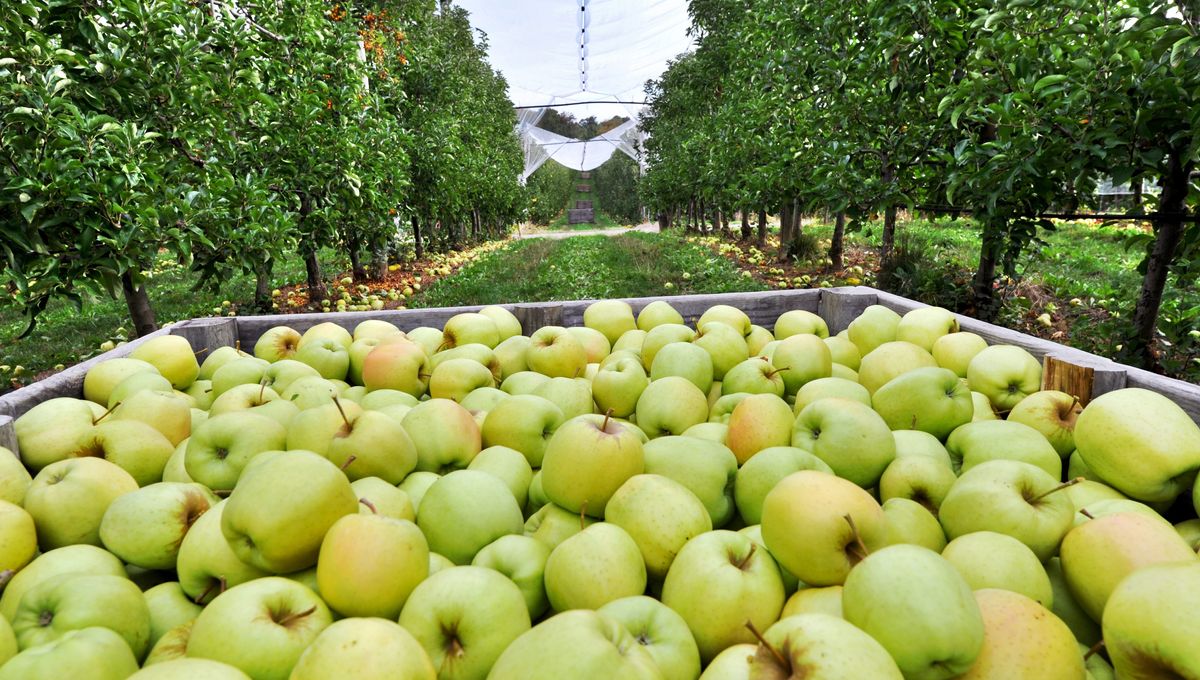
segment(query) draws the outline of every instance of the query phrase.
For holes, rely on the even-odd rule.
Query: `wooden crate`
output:
[[[405,331],[422,325],[440,328],[454,314],[479,310],[479,306],[341,313],[293,314],[187,320],[121,346],[0,398],[0,445],[18,451],[12,421],[40,402],[57,397],[81,397],[85,372],[98,361],[125,356],[149,338],[169,333],[187,338],[201,360],[207,352],[220,346],[235,345],[249,350],[264,331],[285,324],[301,332],[322,322],[333,322],[351,331],[361,321],[372,319],[388,321]],[[1161,393],[1180,405],[1195,421],[1200,422],[1200,386],[1120,364],[1102,357],[960,315],[960,329],[981,335],[991,344],[1009,344],[1022,347],[1044,362],[1044,387],[1075,393],[1085,402],[1108,391],[1136,386]],[[711,305],[724,304],[742,309],[754,323],[770,328],[781,313],[798,308],[822,315],[833,334],[842,330],[868,306],[879,303],[901,314],[926,305],[868,287],[835,288],[626,299],[636,313],[652,301],[665,300],[675,307],[690,325]],[[501,304],[517,316],[526,334],[544,325],[582,325],[583,312],[594,300]]]

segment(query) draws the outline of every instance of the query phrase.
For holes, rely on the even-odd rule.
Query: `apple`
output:
[[[554,403],[539,396],[528,394],[512,396],[496,405],[494,409],[489,411],[482,428],[482,446],[504,446],[521,452],[532,467],[541,467],[547,442],[564,421],[563,412]]]
[[[107,628],[119,634],[139,659],[144,657],[149,648],[150,626],[150,613],[144,597],[138,587],[129,579],[106,574],[67,573],[45,579],[25,593],[12,619],[12,627],[22,650],[52,642],[62,637],[65,632],[97,626]]]
[[[971,359],[967,371],[967,378],[970,389],[985,394],[995,409],[1002,413],[1010,411],[1025,397],[1041,389],[1042,373],[1041,363],[1023,348],[1011,345],[992,345],[982,350]]]
[[[224,413],[206,420],[188,441],[184,462],[186,471],[190,478],[212,489],[229,490],[233,488],[247,464],[255,457],[265,451],[284,449],[287,441],[287,432],[283,426],[269,417],[248,410]]]
[[[804,384],[795,394],[794,413],[799,414],[805,407],[819,399],[830,397],[838,397],[858,401],[867,406],[871,406],[871,394],[866,388],[856,382],[842,378],[831,377],[813,380]]]
[[[705,422],[694,425],[684,430],[680,436],[691,437],[710,441],[724,445],[726,441],[728,428],[726,424],[720,423]]]
[[[646,387],[638,401],[636,415],[638,425],[651,439],[666,435],[679,435],[693,425],[706,422],[708,418],[708,401],[703,392],[683,377],[671,376],[653,381]]]
[[[1058,617],[1070,628],[1078,641],[1089,648],[1101,639],[1101,631],[1099,625],[1089,617],[1070,590],[1063,572],[1060,557],[1054,557],[1046,562],[1044,566],[1053,592],[1051,610]]]
[[[659,325],[672,324],[682,325],[684,320],[681,314],[668,303],[662,300],[657,300],[647,304],[637,315],[637,328],[648,332]]]
[[[1185,677],[1200,666],[1195,640],[1200,624],[1197,618],[1200,566],[1193,561],[1178,564],[1147,567],[1132,574],[1119,583],[1110,597],[1103,613],[1103,637],[1117,677]]]
[[[762,536],[770,552],[782,566],[808,585],[823,586],[842,584],[853,567],[875,548],[885,546],[887,541],[885,519],[882,509],[872,496],[852,482],[821,471],[803,470],[786,476],[766,495],[762,510]]]
[[[46,466],[35,477],[26,495],[24,508],[34,520],[39,544],[45,550],[81,543],[100,546],[99,529],[103,515],[112,502],[122,495],[136,490],[138,486],[134,478],[126,471],[105,459],[85,457],[65,460]]]
[[[214,372],[211,381],[212,394],[215,399],[228,390],[238,385],[266,383],[273,384],[273,381],[263,379],[268,368],[275,365],[257,357],[240,357],[225,363]],[[305,367],[311,376],[317,374],[314,369],[298,362],[293,362]]]
[[[249,680],[249,676],[233,666],[207,659],[176,658],[153,664],[147,663],[142,670],[130,676],[130,680]]]
[[[592,381],[592,393],[595,403],[599,410],[607,413],[610,409],[615,417],[626,418],[634,413],[638,399],[650,382],[638,358],[626,357],[601,367],[596,376]],[[680,346],[692,346],[680,344]]]
[[[947,543],[945,534],[937,519],[928,508],[915,501],[904,498],[892,498],[882,504],[887,535],[888,545],[907,544],[921,546],[940,553]]]
[[[653,440],[643,446],[645,472],[670,478],[686,487],[699,499],[706,509],[713,527],[722,527],[732,518],[736,508],[734,502],[734,479],[740,477],[736,458],[728,448],[721,444],[696,438],[670,436]]]
[[[943,441],[953,431],[961,425],[971,422],[974,412],[974,406],[968,389],[953,372],[943,368],[927,367],[908,371],[894,378],[876,390],[872,396],[872,406],[892,430],[909,429],[927,432]]]
[[[0,500],[18,505],[22,504],[28,489],[32,482],[32,478],[29,471],[21,463],[20,459],[9,449],[0,446]]]
[[[860,367],[862,356],[857,346],[845,337],[831,336],[822,339],[829,351],[834,364],[838,364],[855,371]]]
[[[126,562],[147,569],[167,570],[175,568],[178,551],[184,537],[196,520],[220,500],[202,484],[161,482],[144,487],[118,497],[107,508],[100,524],[99,535],[105,547]]]
[[[781,370],[776,368],[770,361],[759,357],[753,357],[738,364],[729,370],[721,384],[721,390],[724,395],[729,395],[737,393],[756,394],[771,394],[782,398],[785,393],[785,385]]]
[[[650,371],[650,382],[657,381],[669,376],[677,376],[685,378],[695,385],[701,392],[706,393],[710,390],[713,383],[714,369],[713,362],[708,352],[698,345],[684,342],[674,342],[663,347],[655,354]]]
[[[802,334],[813,335],[821,339],[829,337],[829,331],[825,320],[816,314],[805,310],[789,310],[780,315],[776,320],[774,327],[774,339],[783,340],[789,337]]]
[[[82,388],[84,399],[105,406],[109,405],[112,391],[130,376],[141,373],[148,373],[152,375],[159,375],[158,369],[148,362],[128,357],[121,357],[101,361],[90,367],[85,375]]]
[[[346,347],[333,338],[315,338],[303,343],[294,356],[295,360],[310,366],[317,370],[322,377],[329,379],[344,380],[347,376],[350,365],[350,356]]]
[[[143,668],[158,666],[171,662],[186,659],[187,646],[194,620],[180,625],[166,632],[152,647],[143,664]]]
[[[648,372],[653,365],[653,361],[658,352],[667,345],[680,342],[685,343],[690,343],[696,338],[696,332],[680,322],[657,326],[649,330],[642,344],[640,354],[645,368]]]
[[[480,309],[478,313],[491,319],[497,328],[498,336],[501,342],[513,337],[522,335],[521,321],[506,307],[495,305],[489,305]]]
[[[606,506],[604,520],[624,529],[634,541],[641,552],[649,578],[657,581],[663,579],[677,553],[692,537],[712,530],[712,522],[703,504],[687,487],[667,477],[651,474],[639,474],[630,478],[617,489]]]
[[[745,398],[735,407],[729,419],[726,443],[728,447],[737,457],[739,464],[744,464],[759,452],[765,449],[778,446],[787,446],[792,440],[793,426],[796,420],[789,405],[780,397],[773,394],[755,394]]]
[[[808,587],[799,589],[789,597],[781,613],[781,620],[793,616],[804,614],[825,614],[839,618],[843,618],[842,600],[843,586],[829,586],[827,587]]]
[[[245,411],[281,399],[280,395],[273,389],[267,386],[265,382],[256,384],[242,384],[231,387],[214,399],[208,410],[208,417],[239,411]]]
[[[296,354],[301,338],[301,334],[292,328],[285,326],[277,326],[267,330],[257,339],[253,351],[254,356],[270,362],[274,362],[284,359],[290,359]]]
[[[556,377],[543,382],[533,390],[533,394],[549,400],[561,409],[565,419],[570,419],[577,416],[593,413],[595,408],[590,382],[583,378],[574,378]]]
[[[206,379],[198,379],[190,385],[184,393],[191,399],[191,408],[201,408],[205,410],[210,408],[214,397],[211,381]]]
[[[858,373],[858,380],[872,395],[878,390],[896,377],[918,368],[936,367],[936,363],[928,351],[915,344],[901,341],[893,341],[884,343],[863,356]]]
[[[924,307],[911,310],[902,316],[896,328],[896,340],[910,342],[930,352],[939,338],[959,332],[959,326],[955,315],[948,310],[938,307]]]
[[[770,361],[780,373],[785,386],[785,392],[789,395],[794,395],[806,384],[815,380],[831,377],[832,369],[832,356],[828,348],[820,338],[814,335],[801,334],[791,336],[779,342],[772,353]]]
[[[706,351],[709,355],[712,362],[714,379],[720,381],[728,370],[739,363],[749,358],[749,350],[743,332],[725,322],[710,321],[705,323],[698,322],[698,332],[692,342]]]
[[[563,377],[572,378],[582,375],[588,362],[586,350],[576,337],[561,326],[545,326],[534,332],[530,337],[530,344],[526,356],[526,360],[531,370],[552,377]]]
[[[128,357],[144,361],[152,365],[178,389],[184,389],[197,379],[199,371],[199,364],[190,344],[186,338],[176,335],[162,335],[150,339],[134,348]]]
[[[1014,421],[973,421],[956,429],[946,441],[946,448],[956,469],[965,472],[982,463],[993,460],[1014,460],[1028,463],[1042,469],[1049,475],[1057,479],[1062,476],[1062,462],[1057,452],[1041,433],[1028,426]]]
[[[524,521],[519,505],[506,484],[493,475],[475,470],[456,470],[445,475],[432,484],[421,499],[417,515],[418,525],[428,541],[430,550],[442,555],[459,565],[469,564],[478,551],[501,536],[523,533]]]
[[[746,337],[747,346],[752,357],[757,355],[768,343],[773,342],[775,338],[771,331],[761,326],[756,325],[752,325],[751,331]]]
[[[864,357],[880,345],[895,340],[897,331],[901,316],[895,312],[881,305],[871,305],[864,309],[862,313],[851,322],[847,329],[847,338],[858,347],[860,354]]]
[[[406,337],[412,342],[423,348],[428,355],[433,355],[443,343],[443,331],[440,329],[423,326],[414,328],[405,332]]]
[[[743,338],[751,332],[752,324],[746,313],[739,309],[729,305],[719,304],[709,307],[700,317],[696,323],[697,330],[709,322],[716,322],[721,323],[735,330]]]
[[[331,462],[310,450],[260,453],[243,471],[227,502],[221,520],[222,533],[239,559],[252,566],[275,573],[290,573],[316,565],[322,537],[341,516],[358,513],[358,499],[345,475]]]
[[[401,334],[402,336],[402,331],[395,325],[387,321],[376,319],[367,319],[357,324],[352,333],[352,341],[355,342],[366,339],[371,339],[384,338]]]
[[[414,510],[418,514],[421,501],[428,490],[437,480],[441,478],[441,475],[432,472],[414,471],[407,476],[404,481],[399,484],[397,488],[407,494]]]
[[[167,461],[174,451],[174,445],[156,429],[138,420],[105,420],[83,434],[77,442],[77,449],[70,454],[75,457],[94,457],[106,459],[128,472],[140,486],[160,481]]]
[[[431,397],[451,399],[459,403],[473,390],[483,387],[494,387],[495,381],[491,372],[488,368],[470,359],[454,359],[441,362],[433,369],[429,382],[429,393]]]
[[[840,364],[835,363],[832,365],[831,376],[855,382],[859,382],[858,372]]]
[[[644,593],[647,581],[647,569],[637,543],[622,527],[606,522],[600,522],[589,526],[560,542],[551,552],[546,564],[544,578],[547,595],[553,609],[561,612],[570,609],[595,609],[610,601]]]
[[[802,449],[787,446],[765,448],[745,462],[737,473],[734,486],[734,495],[741,518],[748,525],[760,524],[762,517],[762,506],[766,496],[780,480],[795,472],[802,470],[816,470],[832,474],[831,468],[822,460]]]
[[[379,345],[363,358],[362,372],[362,381],[369,391],[384,389],[392,389],[407,393],[415,397],[421,397],[426,391],[431,372],[429,357],[422,346],[414,342],[398,342]]]
[[[179,548],[176,566],[180,587],[194,602],[207,603],[228,588],[267,575],[267,572],[242,562],[232,550],[221,531],[221,518],[227,501],[221,501],[199,517],[184,536]]]
[[[343,387],[335,381],[326,379],[319,376],[306,376],[293,381],[281,394],[281,399],[292,402],[301,410],[332,404],[333,399],[340,396]]]
[[[1043,561],[1053,556],[1073,522],[1074,506],[1058,481],[1043,470],[1027,463],[1005,460],[993,460],[978,465],[963,473],[951,488],[940,506],[939,518],[950,540],[976,531],[993,531],[1011,536],[1025,544]]]
[[[22,461],[34,475],[46,466],[71,456],[78,449],[78,441],[92,432],[97,416],[93,408],[101,408],[91,402],[67,397],[51,398],[39,403],[14,421],[14,428]]]
[[[767,629],[762,638],[750,665],[750,677],[793,678],[804,677],[900,679],[904,677],[887,650],[869,635],[838,617],[818,613],[799,615],[782,619]]]
[[[791,441],[792,446],[809,451],[828,464],[837,475],[866,488],[874,487],[895,456],[895,440],[883,418],[869,407],[852,400],[830,397],[813,402],[796,416]]]
[[[468,469],[481,471],[493,475],[505,483],[517,501],[519,508],[526,505],[529,487],[532,482],[533,472],[526,458],[519,451],[503,446],[495,446],[484,449],[473,459]]]
[[[303,349],[306,344],[321,339],[331,339],[348,349],[354,339],[350,332],[340,325],[332,322],[322,322],[311,327],[304,332],[298,345],[297,350]]]
[[[42,582],[60,575],[71,573],[105,574],[124,577],[125,571],[123,564],[115,556],[99,547],[83,544],[79,544],[45,551],[12,577],[0,596],[0,613],[7,622],[12,620],[25,593]]]
[[[488,675],[489,680],[557,680],[564,677],[579,680],[609,680],[616,677],[625,680],[652,680],[664,677],[654,658],[639,644],[622,624],[596,611],[577,610],[555,615],[524,633],[505,648]]]
[[[567,538],[576,534],[597,521],[585,515],[575,514],[548,502],[534,512],[524,524],[524,535],[534,538],[540,541],[552,549]]]
[[[754,641],[753,635],[746,626],[747,620],[761,630],[777,620],[785,599],[779,568],[770,554],[747,536],[726,529],[703,533],[687,542],[675,558],[663,584],[661,601],[680,615],[691,630],[704,662],[709,662],[722,650],[733,645]]]
[[[500,380],[505,379],[517,373],[528,371],[527,353],[532,341],[528,336],[518,335],[509,338],[498,344],[494,351],[496,363],[500,370]]]
[[[958,677],[971,680],[1008,677],[1081,678],[1085,676],[1084,659],[1069,628],[1037,602],[1020,593],[999,589],[980,589],[974,594],[985,625],[984,643],[976,660],[968,672]]]
[[[611,344],[604,334],[595,329],[586,327],[569,327],[566,331],[576,338],[584,348],[588,363],[597,363],[609,354],[611,350]]]
[[[1200,462],[1200,427],[1177,405],[1165,396],[1141,388],[1127,388],[1103,394],[1088,404],[1076,421],[1075,442],[1081,459],[1098,478],[1131,498],[1148,502],[1169,502],[1189,488]]]
[[[704,671],[699,677],[700,680],[750,680],[751,666],[756,654],[757,644],[742,643],[730,646],[723,650],[709,662]]]
[[[289,680],[322,680],[335,677],[352,677],[358,680],[389,680],[393,678],[403,678],[407,680],[436,680],[437,674],[428,655],[414,636],[396,622],[375,618],[351,618],[334,622],[322,631],[304,651],[295,664]]]
[[[456,566],[437,572],[419,584],[409,598],[399,618],[399,624],[411,633],[425,650],[441,678],[485,678],[503,651],[518,637],[530,629],[531,624],[524,598],[515,584],[495,570],[472,566]]]
[[[597,612],[621,623],[653,658],[665,680],[692,680],[699,676],[701,667],[699,650],[686,623],[679,614],[653,598],[639,595],[612,601],[599,608]]]
[[[990,531],[981,531],[959,536],[945,546],[942,556],[949,561],[975,591],[990,588],[998,588],[1021,594],[1037,602],[1048,609],[1053,606],[1054,594],[1049,577],[1041,562],[1029,548],[1011,536]]]
[[[34,559],[37,553],[38,543],[34,519],[25,509],[7,501],[0,500],[0,590],[19,572]]]
[[[612,345],[612,350],[611,354],[619,352],[626,352],[640,359],[641,353],[645,338],[648,334],[646,330],[634,329],[624,332]]]
[[[238,668],[254,679],[286,680],[303,652],[333,620],[325,603],[310,589],[295,581],[280,577],[265,577],[232,587],[209,603],[194,622],[187,646],[187,656],[216,660]]]
[[[109,409],[113,409],[122,402],[134,394],[143,391],[152,391],[164,393],[173,393],[174,389],[169,380],[155,371],[151,372],[139,372],[131,374],[112,389],[109,397],[109,401],[105,404]]]
[[[542,464],[542,485],[548,499],[571,512],[582,512],[595,517],[604,517],[606,503],[625,481],[644,471],[644,456],[642,442],[634,427],[606,417],[601,422],[585,417],[577,417],[560,426],[547,444]]]
[[[709,410],[709,422],[727,424],[731,416],[733,411],[741,401],[752,395],[749,393],[733,393],[721,396],[716,401],[711,403]]]
[[[490,316],[478,313],[469,312],[454,315],[444,324],[442,347],[447,348],[452,348],[463,345],[477,343],[493,349],[501,340],[499,329],[496,323]]]
[[[969,585],[948,561],[929,549],[911,545],[893,545],[872,553],[846,576],[843,594],[844,618],[876,639],[890,654],[906,677],[953,678],[969,670],[983,648],[985,633],[984,620]]]
[[[966,332],[953,332],[938,337],[929,349],[938,366],[952,371],[961,378],[967,378],[967,370],[971,360],[977,354],[988,346],[986,340],[977,334]]]
[[[892,434],[896,444],[896,457],[920,456],[934,459],[949,468],[953,467],[953,462],[944,445],[935,437],[926,432],[915,430],[893,430]]]
[[[1074,438],[1074,427],[1078,416],[1082,411],[1082,407],[1075,397],[1060,391],[1045,390],[1030,394],[1015,406],[1009,414],[1007,420],[1024,424],[1034,428],[1043,434],[1062,458],[1066,459],[1075,449]]]
[[[933,513],[937,513],[945,497],[957,480],[956,475],[948,463],[933,457],[912,454],[903,456],[898,455],[888,466],[881,477],[878,486],[880,498],[884,502],[898,498],[905,498],[917,502]]]
[[[455,402],[447,399],[430,399],[419,404],[406,414],[401,424],[415,445],[417,453],[416,470],[442,473],[465,468],[482,448],[481,431],[472,414]]]
[[[506,535],[486,546],[477,553],[471,564],[475,566],[489,568],[502,574],[510,580],[519,588],[524,599],[531,619],[537,619],[547,610],[549,604],[544,585],[544,570],[552,548],[545,543],[530,536]]]
[[[330,527],[321,544],[316,573],[320,597],[334,610],[348,617],[366,617],[397,618],[415,587],[429,575],[429,547],[420,529],[410,521],[370,514],[345,515]]]
[[[126,680],[138,671],[138,662],[125,640],[121,636],[109,629],[100,627],[90,627],[71,631],[46,644],[26,649],[12,658],[0,668],[0,680],[57,680],[61,678],[87,678],[91,680]]]
[[[194,620],[202,609],[201,605],[195,603],[185,593],[178,582],[169,581],[147,589],[143,593],[150,616],[150,644],[152,648],[169,630]]]
[[[591,304],[584,310],[583,317],[584,327],[598,331],[604,335],[609,343],[615,343],[624,332],[635,330],[637,326],[632,309],[628,303],[618,300],[603,300]]]

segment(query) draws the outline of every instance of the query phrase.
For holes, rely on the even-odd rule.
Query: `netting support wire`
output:
[[[512,107],[517,110],[521,110],[545,108],[560,108],[574,106],[601,104],[616,104],[644,106],[648,103],[643,101],[608,100],[590,100],[586,101],[572,102],[518,106]]]

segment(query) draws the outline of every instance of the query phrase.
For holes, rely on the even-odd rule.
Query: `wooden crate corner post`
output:
[[[556,303],[542,303],[540,304],[521,304],[515,305],[512,311],[521,323],[523,334],[530,335],[538,329],[544,326],[561,326],[563,321],[563,305]]]
[[[835,334],[843,330],[868,307],[878,302],[878,296],[872,289],[859,287],[824,289],[820,291],[819,314],[826,322],[830,333]]]
[[[1086,406],[1092,399],[1108,392],[1125,387],[1126,373],[1122,366],[1107,360],[1095,361],[1085,355],[1063,352],[1053,352],[1043,356],[1042,390],[1058,390],[1076,397],[1082,406]]]

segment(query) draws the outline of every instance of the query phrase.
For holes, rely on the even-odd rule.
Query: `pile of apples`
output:
[[[1200,677],[1200,521],[1195,516],[1200,430],[1178,405],[1155,392],[1123,388],[1081,406],[1071,395],[1041,389],[1041,364],[1021,347],[988,344],[938,307],[898,314],[873,305],[837,336],[813,313],[789,310],[768,331],[731,306],[712,306],[691,326],[664,300],[637,313],[622,301],[602,301],[587,307],[582,328],[543,327],[525,337],[515,316],[499,306],[454,316],[443,327],[402,330],[385,322],[270,329],[248,354],[233,348],[193,348],[180,336],[157,337],[88,371],[81,398],[48,399],[15,421],[21,458],[0,450],[0,680],[446,679],[1037,678]]]

